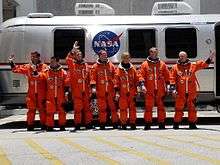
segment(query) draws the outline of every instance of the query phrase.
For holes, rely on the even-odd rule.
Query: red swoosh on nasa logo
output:
[[[114,42],[115,41],[119,41],[120,37],[122,36],[123,32],[117,36],[111,39],[113,40],[110,41]]]

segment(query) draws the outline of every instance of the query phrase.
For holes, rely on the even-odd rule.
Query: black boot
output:
[[[41,131],[46,130],[47,126],[46,128],[46,125],[41,125],[41,130],[43,130]]]
[[[149,123],[145,123],[144,131],[145,130],[150,130],[151,128],[151,124]]]
[[[80,130],[80,125],[75,125],[75,127],[74,131]]]
[[[165,123],[159,123],[159,129],[165,129]]]
[[[90,124],[86,124],[86,129],[93,129],[93,127],[92,123],[88,123]]]
[[[27,131],[34,131],[34,126],[32,125],[28,125],[27,127]]]
[[[131,126],[130,124],[131,130],[136,130],[136,125],[135,124],[131,124]]]
[[[100,130],[105,130],[105,124],[100,124]]]
[[[197,129],[197,127],[195,123],[189,123],[189,129]]]
[[[60,126],[60,131],[66,131],[65,126]]]
[[[121,128],[122,130],[126,130],[127,129],[126,125],[122,125]]]
[[[51,132],[54,131],[53,127],[48,126],[46,129],[47,132]]]
[[[118,124],[117,123],[113,123],[113,129],[118,129]]]
[[[179,123],[178,122],[174,122],[173,127],[173,129],[179,129]]]

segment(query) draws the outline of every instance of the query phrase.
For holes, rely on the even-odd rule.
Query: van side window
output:
[[[186,51],[188,55],[189,58],[195,58],[197,55],[197,40],[196,29],[194,28],[167,28],[165,31],[165,39],[166,53],[166,57],[169,58],[178,58],[178,53],[181,51]]]
[[[149,48],[154,47],[156,46],[155,37],[155,30],[153,29],[131,29],[129,30],[128,30],[129,48],[129,53],[130,53],[132,58],[146,58],[148,56],[148,52]]]
[[[74,41],[79,41],[80,50],[81,50],[84,56],[85,52],[85,33],[83,29],[56,29],[54,32],[54,55],[55,57],[59,57],[61,59],[65,59],[67,54],[73,47]]]

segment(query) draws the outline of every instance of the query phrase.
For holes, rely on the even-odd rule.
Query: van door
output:
[[[220,85],[216,82],[220,82],[220,23],[217,23],[215,27],[215,42],[216,46],[215,44],[216,50],[216,56],[215,71],[215,94],[216,98],[220,98]]]

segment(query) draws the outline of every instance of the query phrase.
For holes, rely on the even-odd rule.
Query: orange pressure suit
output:
[[[185,64],[182,64],[178,63],[173,66],[171,72],[171,85],[175,85],[176,86],[177,96],[175,102],[175,111],[174,122],[177,123],[181,122],[183,115],[183,111],[185,104],[186,103],[188,107],[188,119],[190,123],[195,123],[197,120],[196,110],[195,107],[195,103],[197,95],[197,86],[199,85],[196,76],[195,72],[201,69],[208,67],[209,64],[202,60],[200,60],[196,62],[189,62]]]
[[[65,87],[67,79],[67,74],[65,70],[63,70],[61,66],[58,69],[54,70],[52,68],[48,67],[48,69],[45,73],[46,78],[47,82],[47,92],[46,111],[47,115],[46,119],[46,123],[47,127],[53,128],[54,126],[54,115],[57,111],[58,112],[59,120],[59,126],[61,127],[65,126],[66,122],[66,112],[64,111],[63,104],[65,101],[64,87]]]
[[[145,110],[144,117],[145,123],[152,123],[152,110],[154,105],[157,105],[158,123],[163,123],[165,122],[166,114],[163,101],[166,94],[166,84],[169,84],[170,76],[169,71],[165,63],[159,59],[155,61],[153,61],[148,57],[146,61],[142,63],[140,70],[140,76],[139,81],[144,81],[144,84],[146,88],[145,101]]]
[[[46,118],[45,102],[46,100],[46,82],[42,73],[47,67],[47,65],[42,63],[40,63],[35,66],[33,64],[15,65],[12,69],[12,70],[14,73],[18,73],[26,75],[28,79],[28,90],[26,98],[26,102],[28,110],[27,115],[27,123],[28,127],[33,127],[36,111],[37,110],[39,111],[40,121],[42,126],[45,126]]]
[[[82,116],[86,117],[85,118],[85,122],[86,126],[87,126],[91,125],[92,119],[92,113],[89,105],[90,95],[89,91],[90,87],[89,80],[89,74],[90,72],[88,64],[83,61],[81,62],[74,61],[73,57],[72,59],[72,54],[69,53],[66,58],[66,62],[68,66],[70,75],[70,83],[72,91],[72,98],[74,101],[74,118],[75,124],[76,126],[81,124],[82,120]]]
[[[105,125],[106,124],[107,112],[106,113],[107,108],[109,108],[111,112],[111,118],[113,125],[113,126],[117,124],[118,120],[118,118],[116,106],[114,100],[115,95],[114,86],[114,82],[115,68],[113,64],[109,61],[106,63],[102,63],[98,60],[96,64],[93,65],[91,71],[90,84],[91,86],[95,85],[96,86],[97,94],[97,102],[99,110],[99,120],[101,125]]]
[[[115,80],[115,86],[116,90],[119,90],[119,94],[120,96],[119,101],[120,115],[120,119],[122,126],[127,124],[127,111],[129,108],[129,122],[132,126],[133,125],[136,123],[136,112],[135,97],[137,93],[137,84],[139,80],[137,74],[137,72],[135,68],[132,64],[130,64],[130,68],[126,69],[124,67],[123,68],[121,63],[120,63],[116,71]]]

